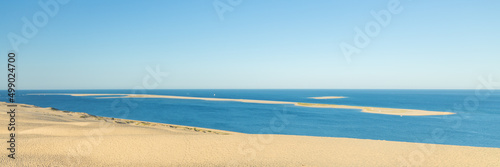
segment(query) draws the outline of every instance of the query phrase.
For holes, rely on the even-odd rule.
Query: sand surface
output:
[[[342,138],[299,136],[285,135],[268,135],[246,134],[218,130],[163,124],[94,116],[83,113],[77,113],[47,108],[41,108],[29,105],[18,104],[16,118],[16,160],[7,158],[8,149],[2,148],[0,160],[3,166],[496,166],[500,165],[500,148],[488,148],[441,145]],[[0,134],[3,140],[7,140],[8,134],[7,128],[1,128]],[[9,116],[4,112],[0,117],[5,127]],[[1,111],[7,111],[6,103],[0,102]],[[8,147],[4,142],[3,146]]]
[[[272,104],[288,104],[305,107],[324,108],[354,109],[360,110],[365,113],[384,114],[390,115],[411,116],[418,116],[441,115],[449,115],[456,114],[451,112],[432,111],[409,109],[383,108],[379,107],[369,107],[355,106],[341,105],[327,104],[309,103],[291,102],[279,101],[261,100],[241,99],[219,98],[190,97],[186,96],[155,95],[141,94],[58,94],[60,95],[83,96],[99,96],[95,98],[158,98],[181,99],[196,100],[219,101],[228,101],[249,103]],[[325,98],[332,98],[332,96],[329,96]],[[42,93],[38,95],[43,95]],[[45,95],[50,95],[49,93]]]

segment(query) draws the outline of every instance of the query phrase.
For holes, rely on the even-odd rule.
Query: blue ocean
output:
[[[63,110],[88,113],[93,115],[190,126],[224,130],[254,134],[274,134],[353,138],[396,141],[500,148],[500,90],[375,90],[226,90],[222,89],[210,90],[150,90],[135,92],[131,90],[21,90],[16,93],[16,102],[35,105],[42,107],[52,107]],[[105,94],[144,94],[226,98],[300,102],[393,108],[416,109],[434,111],[450,111],[458,114],[445,116],[405,116],[364,113],[359,110],[349,109],[313,108],[279,104],[259,104],[235,102],[176,99],[152,98],[118,98],[100,99],[89,96],[80,97],[64,95],[33,95],[52,93]],[[310,99],[319,96],[343,96],[348,97],[341,99]],[[7,97],[3,95],[1,101],[7,101]]]

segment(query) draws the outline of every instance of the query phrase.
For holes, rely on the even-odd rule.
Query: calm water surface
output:
[[[140,93],[148,94],[167,95],[268,100],[365,106],[414,109],[438,111],[451,111],[459,114],[448,116],[399,116],[363,113],[358,110],[342,109],[327,109],[300,107],[292,105],[260,104],[195,100],[165,99],[148,98],[144,99],[135,98],[131,99],[97,99],[93,97],[76,97],[61,95],[29,95],[40,93],[118,93],[131,94],[132,90],[26,90],[17,92],[17,102],[44,107],[53,107],[58,109],[79,112],[84,112],[94,115],[200,127],[256,134],[260,133],[355,138],[440,144],[492,147],[500,148],[500,89],[494,92],[486,98],[480,99],[476,97],[475,90],[149,90]],[[315,99],[307,98],[317,96],[344,96],[349,97],[342,99]],[[6,92],[3,90],[1,101],[7,101]]]

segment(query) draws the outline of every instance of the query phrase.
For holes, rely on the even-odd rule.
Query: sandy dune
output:
[[[397,142],[357,139],[301,136],[244,134],[217,130],[137,121],[94,116],[83,113],[77,113],[19,104],[16,115],[16,159],[12,160],[6,156],[8,151],[4,149],[1,158],[2,166],[408,166],[412,165],[423,166],[498,166],[500,162],[500,148],[486,148]],[[7,137],[8,133],[6,128],[2,128],[0,135]],[[1,111],[7,111],[6,103],[0,102]],[[8,115],[4,113],[0,115],[1,120],[7,120]]]

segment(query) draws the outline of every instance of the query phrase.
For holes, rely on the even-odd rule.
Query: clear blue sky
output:
[[[482,75],[500,76],[500,1],[492,0],[465,1],[401,0],[402,13],[393,14],[390,24],[382,29],[360,53],[353,56],[351,63],[346,60],[339,46],[341,42],[352,44],[355,36],[354,27],[364,28],[367,23],[375,20],[369,12],[388,9],[389,0],[368,1],[352,0],[348,1],[318,0],[313,1],[297,0],[243,0],[241,4],[233,6],[233,11],[224,13],[224,20],[220,20],[211,0],[125,1],[73,0],[60,7],[57,14],[48,21],[28,43],[19,45],[18,58],[18,89],[131,89],[142,84],[142,79],[148,74],[145,68],[158,66],[170,75],[156,88],[163,89],[192,88],[201,89],[221,88],[234,89],[286,88],[371,89],[474,89],[478,84],[477,78]],[[36,1],[8,1],[1,4],[0,48],[2,55],[1,76],[6,76],[6,53],[13,48],[6,34],[12,33],[22,35],[23,17],[32,20],[34,13],[43,10]]]

